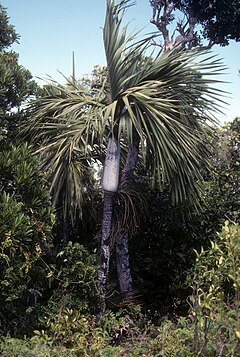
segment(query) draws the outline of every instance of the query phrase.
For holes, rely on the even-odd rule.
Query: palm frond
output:
[[[88,193],[86,189],[86,178],[91,176],[91,162],[99,155],[103,155],[105,134],[106,128],[109,126],[107,117],[103,117],[103,105],[99,96],[92,96],[82,85],[75,81],[74,85],[70,82],[67,86],[63,86],[56,83],[50,86],[46,95],[34,101],[29,109],[30,119],[23,131],[38,148],[35,152],[35,154],[41,155],[41,168],[45,172],[50,183],[50,189],[53,199],[53,204],[59,206],[59,201],[63,205],[64,215],[69,214],[74,218],[76,213],[81,214],[82,205],[84,204],[85,197]]]
[[[114,101],[121,93],[125,89],[133,85],[137,82],[139,67],[138,69],[139,62],[142,58],[144,52],[149,45],[150,41],[154,36],[152,35],[138,42],[136,38],[140,31],[136,31],[129,35],[127,35],[128,24],[121,28],[123,18],[126,8],[133,5],[133,1],[123,0],[116,5],[114,0],[107,0],[107,8],[103,36],[108,71],[111,90],[111,100]],[[140,68],[140,72],[144,69]]]
[[[128,231],[132,235],[136,234],[139,230],[141,218],[145,216],[147,211],[147,202],[145,197],[142,192],[138,191],[132,188],[127,191],[122,190],[118,191],[114,199],[114,207],[115,205],[113,220],[112,238],[114,240],[116,233],[124,229]]]
[[[126,124],[126,115],[130,123],[137,131],[142,142],[141,146],[144,156],[147,151],[144,147],[148,147],[150,166],[153,176],[157,178],[157,183],[164,185],[170,182],[173,199],[176,203],[192,199],[198,188],[201,177],[201,165],[207,165],[207,152],[205,140],[205,129],[208,124],[217,122],[213,113],[221,111],[223,93],[211,85],[219,82],[207,77],[223,70],[223,66],[219,60],[206,58],[207,52],[191,51],[178,52],[174,51],[162,55],[155,61],[149,64],[148,69],[143,75],[143,80],[139,82],[137,86],[129,88],[122,93],[121,98],[127,111],[122,120]],[[128,139],[131,143],[131,132],[125,130],[124,135],[128,135]],[[205,56],[204,60],[198,62],[200,55]],[[121,124],[119,129],[123,130],[125,124]]]

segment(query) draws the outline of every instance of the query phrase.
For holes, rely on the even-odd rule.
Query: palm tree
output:
[[[152,60],[143,60],[151,41],[152,35],[140,41],[136,40],[137,33],[127,35],[127,25],[122,27],[122,22],[125,10],[132,2],[128,0],[120,0],[116,5],[114,0],[108,0],[103,35],[107,64],[107,76],[93,93],[76,81],[70,86],[56,86],[54,92],[36,100],[32,106],[32,121],[29,128],[33,138],[39,142],[53,176],[52,185],[58,193],[66,176],[71,178],[69,185],[68,207],[74,206],[81,207],[81,200],[84,186],[82,182],[85,170],[89,169],[93,160],[102,156],[112,145],[107,145],[111,140],[117,150],[121,147],[127,147],[127,153],[121,159],[118,191],[128,192],[134,179],[134,174],[139,158],[146,164],[154,185],[164,186],[169,185],[173,203],[197,203],[199,188],[202,179],[201,168],[208,165],[207,155],[206,132],[209,123],[215,122],[214,112],[219,110],[219,92],[212,84],[218,82],[210,77],[222,71],[222,64],[205,51],[199,49],[191,50],[176,50],[157,54]],[[105,304],[107,280],[109,268],[110,252],[110,242],[112,234],[113,200],[116,188],[109,190],[105,187],[103,200],[102,237],[99,264],[98,284],[103,312]],[[131,292],[132,284],[128,255],[128,230],[126,225],[120,223],[118,230],[114,232],[116,244],[118,278],[121,292]],[[107,151],[107,159],[113,160],[116,155]]]

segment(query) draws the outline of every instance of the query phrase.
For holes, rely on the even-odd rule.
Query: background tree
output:
[[[162,46],[165,50],[175,47],[192,47],[200,45],[208,41],[207,47],[217,44],[223,46],[228,45],[229,40],[240,41],[240,4],[238,0],[232,1],[227,1],[205,0],[201,1],[189,0],[149,0],[150,4],[153,9],[153,15],[150,21],[156,26],[163,36],[163,42]],[[170,29],[169,25],[175,29],[170,34]],[[196,29],[198,25],[201,25],[201,30]]]
[[[32,97],[36,95],[40,90],[35,81],[32,80],[32,76],[30,72],[18,64],[18,54],[10,50],[9,47],[15,42],[19,42],[19,36],[16,32],[13,26],[9,23],[9,19],[5,9],[0,3],[0,85],[1,89],[0,96],[0,127],[2,138],[8,139],[8,141],[13,139],[16,134],[15,130],[24,117],[21,106]]]
[[[52,230],[55,219],[54,212],[51,207],[50,198],[47,188],[42,177],[38,173],[38,163],[36,158],[32,157],[30,148],[26,145],[20,147],[12,146],[10,149],[2,149],[0,159],[0,248],[1,249],[0,260],[1,271],[0,278],[1,302],[1,322],[3,330],[6,326],[13,328],[14,321],[20,317],[25,315],[26,311],[29,306],[35,306],[45,290],[47,286],[47,277],[48,271],[45,264],[45,258],[49,253],[50,247],[52,243]]]
[[[211,153],[211,162],[213,168],[209,176],[205,177],[207,194],[209,198],[209,210],[215,216],[214,220],[218,225],[215,230],[219,229],[226,219],[232,222],[239,223],[240,217],[239,213],[240,197],[239,195],[240,191],[240,127],[240,120],[238,116],[231,122],[217,129]]]
[[[16,32],[13,25],[9,24],[9,19],[7,15],[6,9],[0,4],[0,24],[1,28],[0,43],[0,49],[1,51],[10,46],[15,42],[18,42],[19,38],[19,36]]]
[[[0,218],[0,242],[1,252],[0,256],[1,274],[0,278],[1,300],[1,324],[3,329],[7,326],[12,328],[17,317],[25,314],[29,304],[36,304],[47,284],[47,274],[43,259],[49,252],[49,245],[52,241],[52,231],[54,220],[54,213],[51,207],[50,199],[45,182],[39,173],[37,159],[32,157],[30,148],[26,145],[13,146],[20,123],[26,119],[22,106],[32,97],[37,95],[39,89],[37,85],[32,79],[30,72],[18,64],[18,55],[9,49],[14,42],[18,42],[19,37],[10,23],[5,9],[0,4],[0,141],[0,205],[1,209]]]

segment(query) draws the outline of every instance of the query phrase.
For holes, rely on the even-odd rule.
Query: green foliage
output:
[[[8,337],[3,339],[0,343],[0,351],[2,356],[9,357],[17,357],[21,356],[32,357],[47,357],[52,356],[50,346],[51,348],[52,343],[51,339],[45,338],[45,336],[40,336],[42,337],[37,336],[30,339],[24,339],[24,340]]]
[[[202,193],[203,209],[198,216],[196,216],[193,222],[195,229],[200,240],[202,236],[207,239],[214,240],[215,234],[221,227],[226,219],[235,222],[240,223],[240,213],[239,209],[240,203],[240,162],[239,149],[240,135],[239,118],[237,118],[232,122],[220,128],[215,128],[215,134],[210,141],[211,149],[211,158],[210,156],[212,170],[208,174],[204,173],[204,188]]]
[[[240,228],[237,224],[231,224],[226,221],[216,241],[211,243],[211,247],[205,251],[202,247],[200,253],[196,252],[197,257],[195,265],[189,282],[192,287],[193,291],[192,295],[189,300],[191,307],[193,321],[195,324],[194,340],[195,350],[202,352],[208,349],[208,344],[213,344],[216,355],[221,355],[220,351],[228,356],[234,356],[239,354],[240,320],[239,310],[240,304]]]
[[[124,356],[146,356],[161,349],[161,345],[154,344],[151,340],[152,335],[158,332],[150,322],[148,327],[142,316],[135,317],[136,311],[121,311],[115,315],[110,311],[99,321],[95,321],[94,316],[83,315],[76,310],[66,309],[61,311],[58,315],[53,316],[45,321],[45,330],[34,330],[35,336],[24,340],[12,339],[8,337],[3,339],[0,343],[0,350],[2,354],[14,356],[23,351],[32,357],[31,350],[35,351],[38,345],[42,356],[97,356],[110,356],[114,357],[119,355]],[[140,326],[144,321],[144,325]]]
[[[11,52],[0,52],[0,69],[1,77],[0,75],[1,86],[3,93],[1,97],[0,104],[1,108],[7,113],[9,114],[9,111],[14,108],[19,108],[21,104],[31,96],[37,93],[37,87],[36,82],[33,81],[31,73],[18,64],[18,56],[15,52],[9,51]]]
[[[24,120],[24,114],[21,105],[33,96],[40,93],[40,89],[35,81],[32,80],[32,76],[29,71],[18,64],[18,54],[8,50],[8,47],[18,40],[19,36],[17,35],[13,26],[9,24],[9,19],[7,16],[6,10],[0,4],[0,89],[0,143],[2,146],[5,141],[8,142],[15,139],[16,130],[22,120]]]
[[[95,252],[91,254],[88,250],[78,243],[69,242],[66,247],[61,250],[57,255],[57,265],[53,264],[49,266],[48,276],[50,284],[54,286],[53,294],[48,303],[49,307],[54,310],[61,308],[70,308],[74,306],[77,306],[79,310],[84,313],[97,310],[98,306],[98,296],[96,284],[97,278],[97,261]]]
[[[39,346],[39,352],[41,352],[41,356],[94,356],[116,356],[116,353],[120,353],[129,350],[129,352],[134,351],[134,347],[129,343],[127,347],[115,346],[127,340],[127,336],[133,338],[133,336],[140,332],[139,328],[133,326],[133,322],[130,317],[126,312],[122,312],[116,315],[110,312],[100,321],[96,321],[94,317],[90,315],[84,315],[75,309],[62,309],[59,313],[44,319],[43,329],[34,331],[35,336],[24,340],[20,340],[8,338],[1,339],[0,347],[0,351],[7,356],[11,353],[11,356],[15,356],[17,352],[25,352],[32,356],[31,349],[35,351],[36,347]]]
[[[215,212],[218,212],[218,216],[223,224],[223,220],[228,219],[236,222],[240,222],[240,214],[239,210],[240,204],[240,153],[240,118],[236,118],[233,122],[217,130],[214,140],[214,151],[212,158],[213,171],[212,172],[209,190],[207,192],[213,200],[213,207],[215,204]]]
[[[46,184],[38,171],[38,160],[31,155],[31,148],[25,144],[21,146],[13,146],[9,149],[2,150],[0,160],[0,181],[2,192],[7,194],[4,196],[9,196],[18,203],[18,207],[22,204],[22,213],[28,215],[29,223],[35,238],[40,239],[43,243],[46,239],[46,236],[50,234],[52,228],[54,217],[50,202],[50,197],[48,193]]]
[[[28,304],[35,304],[41,296],[46,284],[46,271],[43,259],[48,252],[52,237],[51,232],[54,221],[54,213],[51,208],[49,197],[46,187],[37,170],[37,160],[31,156],[30,148],[26,145],[14,147],[2,151],[0,158],[0,183],[1,187],[0,198],[0,262],[1,270],[0,277],[1,299],[2,303],[0,309],[1,314],[3,318],[3,325],[7,322],[6,315],[11,316],[10,321],[27,309]]]
[[[6,48],[10,46],[15,42],[19,40],[18,39],[19,37],[14,28],[10,23],[9,25],[9,19],[7,15],[6,9],[0,4],[0,51],[4,48]]]
[[[194,14],[198,21],[203,27],[203,37],[208,39],[217,44],[223,45],[228,45],[230,40],[240,41],[239,35],[240,5],[238,0],[218,1],[206,2],[203,0],[188,1],[184,0],[180,1],[182,5],[190,11],[191,7]]]
[[[30,147],[24,145],[3,150],[0,159],[0,184],[2,190],[0,194],[0,258],[1,272],[0,276],[1,292],[1,323],[3,331],[14,328],[13,334],[29,333],[29,325],[34,326],[37,316],[44,312],[56,311],[61,306],[71,306],[76,305],[83,311],[96,309],[98,304],[96,286],[96,255],[90,253],[78,243],[69,243],[59,254],[52,246],[52,230],[55,219],[54,212],[51,207],[51,202],[46,185],[42,177],[38,172],[38,160],[32,156]],[[44,301],[50,299],[46,309],[38,305],[39,300]]]
[[[235,330],[234,322],[236,318],[234,309],[230,309],[228,314],[220,308],[214,310],[211,324],[207,326],[207,340],[206,336],[206,325],[199,320],[197,333],[193,315],[189,315],[187,319],[182,317],[174,321],[163,318],[155,324],[140,312],[139,308],[124,310],[114,313],[108,310],[99,322],[92,315],[84,315],[75,309],[62,309],[56,314],[51,314],[48,318],[44,318],[41,329],[34,331],[34,336],[23,340],[7,338],[3,338],[0,342],[0,351],[7,356],[16,356],[22,351],[28,356],[32,356],[32,350],[37,354],[37,346],[41,356],[109,356],[157,356],[168,357],[181,356],[189,357],[204,356],[208,357],[217,356],[238,356],[238,330]],[[196,345],[196,338],[198,338],[198,344]]]
[[[97,325],[94,321],[93,317],[83,314],[76,310],[68,309],[63,309],[55,316],[50,316],[50,318],[45,321],[45,325],[46,331],[42,330],[42,331],[35,330],[34,333],[39,336],[47,335],[50,336],[55,346],[70,348],[73,354],[75,350],[78,354],[85,353],[93,352],[97,349],[100,349],[104,344],[104,336],[102,331]]]

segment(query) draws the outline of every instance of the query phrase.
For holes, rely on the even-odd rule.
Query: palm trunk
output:
[[[102,228],[102,236],[100,252],[98,272],[98,287],[100,298],[100,314],[104,313],[106,305],[106,300],[107,282],[109,270],[110,252],[110,239],[112,223],[112,218],[113,196],[114,194],[110,192],[105,192],[104,195],[103,219]]]
[[[128,233],[125,229],[118,231],[116,238],[116,261],[117,269],[118,281],[121,294],[126,298],[132,290],[132,279],[129,260],[128,238]]]
[[[124,227],[117,233],[116,240],[116,260],[118,280],[119,284],[120,292],[126,297],[130,295],[132,290],[132,279],[129,260],[128,230]],[[134,173],[137,163],[139,148],[139,136],[133,128],[133,140],[128,150],[128,153],[125,165],[121,173],[120,188],[127,190],[132,182]]]

